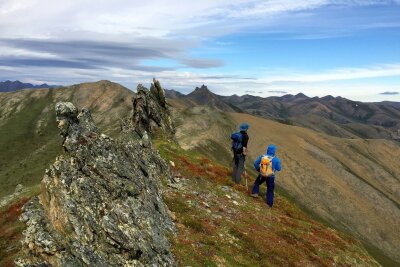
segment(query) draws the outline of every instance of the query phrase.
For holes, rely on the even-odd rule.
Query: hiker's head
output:
[[[242,123],[240,126],[240,131],[247,131],[249,127],[250,126],[246,123]]]
[[[276,152],[276,148],[277,149],[275,145],[274,144],[270,144],[267,149],[267,154],[270,155],[274,156]]]

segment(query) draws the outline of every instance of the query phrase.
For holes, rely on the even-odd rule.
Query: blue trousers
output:
[[[274,187],[275,183],[274,182],[275,178],[274,176],[270,177],[263,177],[262,175],[258,175],[258,176],[254,183],[252,191],[253,194],[258,194],[259,192],[259,188],[262,183],[266,182],[267,186],[266,199],[266,203],[271,207],[273,206],[274,192]]]

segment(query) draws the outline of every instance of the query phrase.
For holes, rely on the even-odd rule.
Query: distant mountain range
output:
[[[34,85],[30,83],[24,83],[17,80],[18,81],[12,81],[6,80],[8,81],[0,82],[0,92],[11,92],[23,89],[32,88],[51,88],[58,87],[60,86],[53,85],[49,85],[45,83],[40,85]]]
[[[242,112],[263,117],[287,124],[300,126],[308,128],[334,136],[348,138],[387,139],[393,139],[400,140],[400,103],[387,101],[383,102],[369,103],[354,101],[340,97],[334,97],[329,95],[321,98],[317,97],[309,97],[301,93],[296,95],[289,94],[279,97],[267,97],[265,98],[246,94],[242,96],[235,95],[229,96],[221,96],[213,93],[204,85],[187,95],[173,93],[169,90],[166,91],[167,98],[180,99],[193,102],[198,105],[207,105],[222,111],[233,112]]]
[[[168,98],[173,99],[175,99],[180,98],[185,96],[185,95],[178,91],[171,89],[167,90],[169,89],[164,89],[168,97]]]
[[[209,89],[204,85],[200,86],[202,87],[196,87],[195,90],[186,96],[182,96],[185,98],[192,101],[198,105],[207,105],[223,111],[234,112],[241,112],[241,109],[239,108],[227,101],[223,101],[220,96],[213,93],[209,91]]]

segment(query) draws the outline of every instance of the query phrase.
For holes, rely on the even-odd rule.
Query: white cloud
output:
[[[234,30],[231,26],[239,27],[260,23],[260,19],[274,19],[280,15],[295,12],[312,10],[329,5],[347,6],[352,5],[363,5],[392,3],[392,1],[312,0],[295,1],[291,0],[213,0],[189,1],[171,0],[167,2],[163,0],[133,1],[123,0],[110,1],[104,0],[93,1],[87,0],[54,1],[50,0],[1,0],[0,5],[0,35],[9,38],[17,37],[22,38],[38,37],[47,38],[85,38],[85,32],[90,39],[93,35],[106,34],[105,38],[116,38],[133,39],[137,37],[164,37],[178,34],[183,31],[202,28],[201,34],[214,34],[214,30],[220,33],[221,28]],[[198,35],[193,31],[192,36]],[[243,24],[243,19],[248,22]]]
[[[258,16],[275,15],[288,12],[299,11],[311,10],[328,4],[333,1],[323,0],[305,0],[301,1],[283,0],[274,0],[270,1],[254,1],[248,5],[242,6],[237,6],[227,11],[226,14],[227,17],[251,17]]]
[[[286,74],[284,74],[277,76],[266,74],[266,78],[260,79],[266,83],[302,83],[325,82],[329,81],[350,80],[371,78],[384,77],[400,76],[400,63],[395,64],[385,64],[355,68],[342,68],[330,70],[324,72],[306,73],[300,73],[295,71],[285,70]],[[284,70],[280,69],[279,71],[281,72]]]

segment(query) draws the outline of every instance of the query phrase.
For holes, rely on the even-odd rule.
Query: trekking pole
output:
[[[248,181],[247,177],[247,173],[246,168],[244,163],[244,168],[245,180],[246,188],[246,192],[249,193],[248,186],[248,182],[247,179]]]

